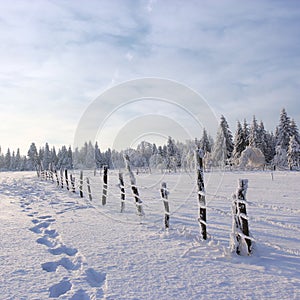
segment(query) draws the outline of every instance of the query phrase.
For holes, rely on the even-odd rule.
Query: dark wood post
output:
[[[125,189],[123,175],[120,171],[119,174],[119,185],[121,193],[121,213],[123,213],[125,209]]]
[[[207,235],[206,210],[205,189],[204,186],[203,163],[204,151],[201,149],[197,149],[195,152],[196,172],[197,177],[198,197],[199,212],[198,216],[198,220],[202,237],[205,241],[207,239]]]
[[[68,175],[68,171],[69,170],[65,169],[65,175],[66,187],[68,191],[69,189],[69,182]]]
[[[105,165],[104,167],[103,180],[103,188],[102,201],[102,205],[106,205],[107,195],[108,183],[108,179],[107,175],[108,171],[108,166]]]
[[[54,172],[55,173],[57,184],[58,187],[60,185],[59,181],[59,177],[57,173],[57,172],[56,168]]]
[[[136,180],[133,172],[131,169],[130,160],[128,155],[126,154],[124,157],[126,165],[126,167],[129,173],[131,185],[131,187],[135,200],[138,216],[144,216],[144,212],[142,206],[142,201],[140,198],[137,186],[136,185]]]
[[[80,196],[82,199],[83,195],[83,172],[81,169],[80,174],[80,183],[79,188]]]
[[[60,169],[61,185],[61,188],[63,188],[63,169]]]
[[[248,186],[248,179],[238,179],[238,187],[236,193],[233,198],[233,220],[234,218],[233,227],[233,232],[236,244],[236,250],[235,248],[237,254],[243,254],[243,245],[245,241],[247,250],[246,248],[248,256],[251,252],[251,247],[252,243],[249,234],[249,230],[247,213],[246,206],[246,194]]]
[[[165,225],[165,229],[168,229],[169,227],[170,212],[169,207],[168,195],[167,184],[164,182],[162,182],[161,185],[161,196],[163,201],[165,213],[164,223]]]
[[[87,184],[87,188],[88,192],[89,200],[92,201],[92,197],[91,188],[90,184],[89,177],[86,178]]]
[[[75,189],[75,175],[74,177],[71,173],[70,175],[70,177],[72,188],[72,192],[75,193],[76,192]]]

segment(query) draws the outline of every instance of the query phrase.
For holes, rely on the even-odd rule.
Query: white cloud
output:
[[[204,94],[213,108],[228,117],[233,127],[236,119],[255,114],[268,121],[269,130],[273,130],[282,106],[300,123],[300,110],[298,104],[300,49],[300,5],[295,1],[276,2],[264,1],[252,1],[242,2],[233,0],[225,1],[90,1],[84,4],[76,0],[71,2],[59,1],[42,1],[32,2],[18,1],[2,3],[0,13],[0,118],[6,123],[1,125],[1,146],[18,145],[26,149],[32,140],[71,144],[69,136],[88,104],[105,88],[129,79],[147,76],[170,78],[181,82]],[[61,123],[59,132],[50,130],[54,121]],[[45,121],[35,123],[37,116]]]

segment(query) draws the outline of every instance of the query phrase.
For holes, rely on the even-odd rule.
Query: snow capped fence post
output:
[[[104,166],[103,181],[103,188],[102,201],[102,205],[106,205],[107,195],[108,183],[107,185],[108,181],[107,176],[108,170],[108,166],[106,165]]]
[[[80,174],[80,181],[79,188],[80,196],[82,199],[83,195],[83,172],[81,169]]]
[[[89,177],[86,178],[87,183],[87,187],[88,191],[89,200],[92,201],[92,197],[91,188],[90,184]]]
[[[61,185],[61,188],[63,188],[63,169],[60,169]]]
[[[137,212],[139,216],[144,216],[144,212],[142,206],[142,201],[140,198],[137,186],[136,185],[136,180],[134,174],[131,169],[130,160],[128,154],[124,155],[124,156],[126,167],[129,173],[131,185],[131,188],[135,198],[136,208],[137,206]]]
[[[71,173],[70,175],[70,177],[72,188],[72,192],[75,193],[76,192],[75,189],[75,175],[74,177]]]
[[[164,182],[162,182],[161,185],[161,196],[163,201],[165,213],[164,223],[165,225],[165,229],[168,229],[169,227],[169,223],[170,213],[169,208],[168,193],[169,193],[167,189],[167,184]]]
[[[201,149],[197,149],[195,152],[195,162],[197,179],[198,195],[198,201],[199,209],[198,220],[202,237],[205,241],[207,239],[206,220],[206,208],[205,191],[204,184],[203,167],[203,163],[204,151]]]
[[[60,185],[59,180],[58,173],[57,175],[57,170],[55,169],[54,173],[55,173],[57,184],[58,187]]]
[[[65,169],[65,175],[66,187],[68,191],[69,189],[69,184],[68,175],[68,171],[69,170]]]
[[[231,245],[231,249],[239,255],[245,255],[245,254],[249,255],[251,252],[251,239],[249,235],[248,219],[246,209],[246,194],[248,186],[248,179],[238,179],[238,187],[236,192],[233,196],[232,209],[233,217],[232,228]]]
[[[123,213],[125,209],[125,191],[124,182],[123,175],[120,171],[119,173],[119,185],[121,193],[121,213]]]

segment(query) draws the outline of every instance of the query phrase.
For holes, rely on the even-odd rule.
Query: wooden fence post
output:
[[[169,206],[168,195],[167,184],[164,182],[162,182],[161,185],[161,196],[163,201],[165,213],[164,223],[165,225],[165,229],[168,229],[169,227],[169,221],[170,215]]]
[[[205,191],[204,184],[203,167],[203,163],[204,151],[201,149],[197,149],[195,152],[196,171],[197,177],[198,197],[199,212],[198,216],[198,220],[202,237],[205,241],[207,238],[206,208]]]
[[[69,189],[69,184],[68,175],[68,171],[69,170],[65,169],[65,175],[66,187],[68,191]]]
[[[130,160],[128,154],[124,155],[124,156],[126,167],[129,173],[131,185],[131,187],[135,200],[138,216],[144,216],[144,213],[142,205],[142,201],[140,198],[137,186],[136,185],[136,180],[134,175],[131,169]]]
[[[249,235],[249,230],[247,213],[246,208],[246,194],[248,186],[248,179],[238,179],[238,187],[236,193],[233,197],[232,209],[233,215],[233,220],[232,237],[233,239],[231,248],[236,251],[237,254],[242,255],[246,254],[249,255],[251,251],[252,240]]]
[[[120,171],[119,174],[119,185],[121,193],[121,213],[123,213],[125,209],[125,189],[123,175]]]
[[[55,169],[54,173],[55,173],[57,184],[58,187],[60,185],[59,180],[58,173],[57,175],[57,170]]]
[[[75,175],[74,177],[71,173],[70,175],[70,177],[72,188],[72,192],[75,193],[76,192],[75,189]]]
[[[108,171],[108,166],[105,165],[104,167],[103,180],[103,188],[102,201],[102,205],[106,205],[107,195],[108,183],[107,185],[108,181],[107,175]]]
[[[60,169],[61,185],[61,188],[63,188],[63,169]]]
[[[86,178],[87,183],[87,187],[88,191],[89,200],[92,201],[92,197],[91,188],[90,184],[89,177]]]
[[[80,174],[80,183],[79,188],[80,196],[82,199],[83,195],[83,172],[81,169]]]

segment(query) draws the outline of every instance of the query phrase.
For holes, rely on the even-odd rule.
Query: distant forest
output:
[[[245,120],[237,122],[234,135],[228,125],[226,118],[222,115],[220,119],[219,128],[214,140],[204,128],[201,136],[183,143],[169,137],[166,144],[161,146],[144,141],[139,144],[136,149],[128,149],[121,151],[110,149],[103,151],[98,147],[98,143],[86,142],[81,149],[64,146],[58,149],[50,147],[48,143],[38,149],[34,142],[30,145],[27,155],[21,155],[19,149],[12,151],[8,149],[4,154],[0,146],[0,171],[20,171],[41,169],[95,169],[106,165],[111,169],[119,169],[125,167],[123,156],[125,152],[129,154],[132,165],[136,168],[141,170],[162,169],[173,171],[180,169],[187,171],[193,169],[195,149],[201,149],[205,152],[204,160],[206,168],[214,167],[251,168],[269,166],[273,168],[287,168],[294,170],[300,170],[300,139],[298,127],[295,121],[287,115],[286,109],[282,109],[279,118],[279,123],[274,132],[266,131],[263,121],[258,121],[254,115],[250,124]]]

